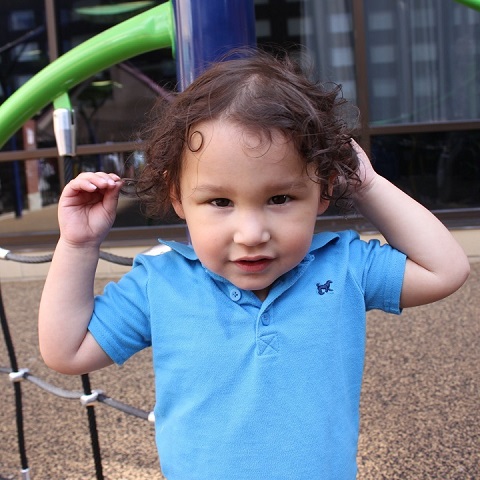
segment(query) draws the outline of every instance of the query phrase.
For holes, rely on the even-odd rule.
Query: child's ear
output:
[[[333,193],[334,185],[337,178],[337,174],[332,174],[329,179],[328,183],[326,186],[322,186],[320,187],[327,190],[327,192],[328,196],[331,197]],[[323,199],[321,194],[319,201],[319,203],[317,213],[319,215],[321,215],[326,211],[330,204],[330,200]]]
[[[185,216],[183,206],[181,201],[178,197],[178,195],[173,192],[172,192],[170,196],[172,205],[175,212],[181,219],[185,219]]]
[[[326,200],[321,197],[320,198],[317,211],[317,215],[321,215],[326,211],[330,204],[330,200]]]
[[[336,183],[338,176],[337,174],[334,174],[330,176],[328,184],[326,188],[327,188],[328,196],[332,198],[334,187]]]

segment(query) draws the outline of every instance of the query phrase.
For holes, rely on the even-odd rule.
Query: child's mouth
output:
[[[242,270],[249,273],[257,273],[261,272],[267,268],[271,264],[273,260],[269,258],[261,258],[257,259],[244,259],[233,262]]]

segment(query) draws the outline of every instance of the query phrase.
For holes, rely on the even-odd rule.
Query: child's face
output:
[[[309,178],[304,162],[297,152],[292,142],[288,142],[280,132],[273,132],[271,144],[262,136],[248,131],[231,122],[219,120],[201,123],[195,130],[190,139],[192,149],[198,149],[203,136],[202,146],[196,153],[186,149],[183,158],[183,165],[180,182],[181,199],[172,198],[173,205],[178,215],[186,220],[194,250],[205,267],[227,279],[239,288],[254,291],[261,300],[265,299],[273,282],[283,274],[295,267],[305,256],[311,243],[316,217],[327,209],[328,202],[321,199],[319,184]]]

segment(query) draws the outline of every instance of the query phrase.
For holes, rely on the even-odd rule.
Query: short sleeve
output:
[[[136,259],[132,270],[123,276],[119,283],[108,283],[102,295],[96,296],[93,314],[89,324],[88,329],[105,352],[115,363],[122,364],[135,353],[151,345],[151,336],[149,306],[147,291],[148,281],[148,272],[142,262]]]
[[[367,243],[359,239],[351,244],[352,250],[351,254],[353,258],[354,271],[360,286],[364,293],[366,310],[379,309],[389,313],[393,313],[397,314],[401,313],[400,303],[400,299],[406,263],[406,255],[387,244],[382,244],[377,240],[371,240]]]

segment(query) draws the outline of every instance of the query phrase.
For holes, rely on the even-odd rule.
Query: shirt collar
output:
[[[313,253],[313,252],[322,248],[327,245],[327,244],[337,240],[339,238],[339,234],[334,232],[321,232],[313,236],[311,245],[308,253]]]
[[[182,243],[175,241],[167,241],[160,239],[158,239],[159,242],[166,245],[176,252],[180,254],[186,258],[190,260],[198,260],[198,257],[191,245]]]

